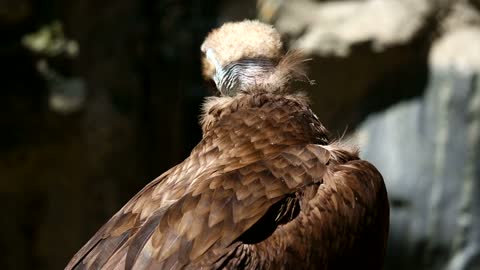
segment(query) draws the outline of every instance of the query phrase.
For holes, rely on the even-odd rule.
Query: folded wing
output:
[[[235,247],[235,241],[265,215],[271,206],[309,184],[321,182],[329,156],[329,151],[315,145],[299,145],[286,147],[279,153],[265,160],[260,160],[236,169],[228,170],[229,166],[221,168],[206,171],[191,181],[192,185],[182,182],[172,186],[163,185],[160,179],[146,187],[112,218],[72,260],[66,269],[180,269],[187,266],[213,264]],[[178,200],[166,206],[159,206],[159,202],[166,202],[161,193],[169,194],[173,192],[182,193]],[[170,172],[165,177],[175,177]],[[272,218],[271,223],[279,221]]]

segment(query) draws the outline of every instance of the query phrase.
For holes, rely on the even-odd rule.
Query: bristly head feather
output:
[[[306,62],[312,59],[306,59],[301,51],[297,50],[291,50],[286,53],[280,60],[272,73],[264,85],[260,85],[260,87],[264,87],[267,91],[272,92],[282,92],[290,90],[289,87],[290,83],[294,81],[298,81],[307,82],[312,85],[314,84],[314,81],[310,80],[307,75],[306,68]]]
[[[210,32],[201,46],[201,50],[204,55],[203,60],[203,74],[208,79],[212,78],[215,71],[214,63],[210,61],[206,61],[207,51],[211,50],[215,57],[217,63],[223,67],[229,64],[245,58],[257,58],[261,57],[271,59],[277,58],[282,54],[283,46],[280,34],[270,25],[253,20],[245,20],[240,22],[232,22],[226,23]]]

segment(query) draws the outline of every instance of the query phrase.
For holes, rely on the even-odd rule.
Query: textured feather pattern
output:
[[[327,133],[302,96],[278,94],[266,91],[242,93],[232,97],[211,98],[205,106],[202,120],[203,138],[187,159],[154,180],[136,195],[94,235],[91,239],[72,259],[65,269],[290,269],[294,268],[315,269],[341,269],[348,264],[347,259],[363,258],[354,265],[369,267],[364,269],[380,269],[388,230],[388,203],[382,177],[371,164],[360,160],[355,151],[349,151],[330,143]]]
[[[220,92],[225,96],[234,96],[241,92],[254,92],[259,89],[269,92],[282,92],[292,90],[289,86],[292,81],[306,81],[313,85],[314,82],[308,79],[304,62],[308,61],[300,51],[296,50],[292,50],[287,53],[278,59],[272,59],[263,57],[249,58],[243,58],[229,64],[222,68],[220,72],[217,72],[214,79]]]

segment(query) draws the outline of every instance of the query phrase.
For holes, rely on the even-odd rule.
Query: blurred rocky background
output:
[[[2,206],[0,242],[2,269],[62,269],[68,260],[108,218],[149,181],[185,157],[201,137],[197,122],[200,102],[210,92],[200,76],[199,47],[208,30],[226,21],[255,18],[274,24],[284,35],[289,48],[302,49],[310,58],[310,78],[317,84],[303,87],[312,97],[315,112],[333,134],[361,147],[363,157],[373,162],[384,175],[391,200],[391,233],[385,269],[480,269],[480,0],[352,0],[348,1],[296,0],[201,1],[197,0],[69,0],[0,0],[0,202]]]

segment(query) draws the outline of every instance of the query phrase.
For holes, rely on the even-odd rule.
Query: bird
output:
[[[254,20],[244,20],[236,22],[228,22],[210,32],[201,46],[203,76],[214,83],[217,94],[205,99],[201,115],[202,138],[184,161],[165,172],[148,184],[119,210],[72,258],[65,269],[340,269],[382,269],[387,244],[389,221],[388,195],[382,175],[372,164],[360,158],[358,149],[333,139],[312,110],[307,96],[296,89],[294,82],[300,83],[309,81],[305,71],[305,58],[301,52],[285,49],[281,35],[273,26]]]

